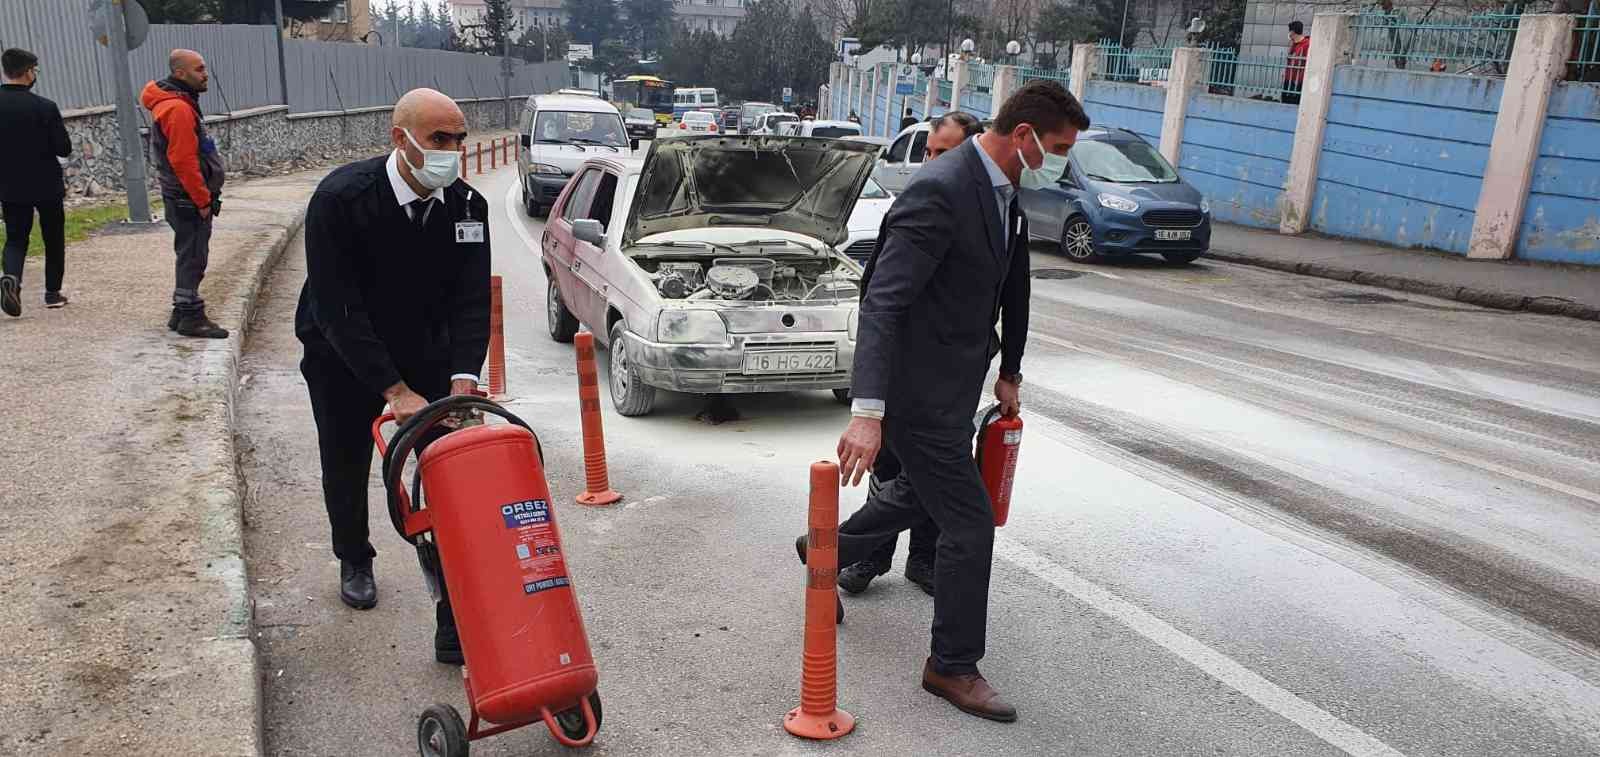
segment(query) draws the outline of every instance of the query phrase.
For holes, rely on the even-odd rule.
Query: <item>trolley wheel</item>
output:
[[[469,757],[469,743],[466,726],[457,710],[448,704],[434,704],[423,711],[419,718],[417,736],[420,757]]]
[[[588,735],[588,726],[582,711],[582,707],[578,706],[555,714],[557,724],[568,738],[578,741]],[[595,717],[595,729],[598,734],[602,719],[602,706],[601,699],[596,691],[588,695],[588,700]]]

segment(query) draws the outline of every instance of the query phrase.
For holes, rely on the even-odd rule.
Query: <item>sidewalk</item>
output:
[[[1226,224],[1213,224],[1210,258],[1451,299],[1491,308],[1527,311],[1600,321],[1600,268],[1508,261],[1472,260],[1453,254],[1385,247],[1347,240],[1306,235],[1291,236]]]

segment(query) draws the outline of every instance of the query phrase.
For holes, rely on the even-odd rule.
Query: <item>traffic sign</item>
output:
[[[784,87],[782,90],[782,99],[785,104],[791,103],[793,99],[793,92],[791,87]]]
[[[899,96],[908,96],[914,94],[914,83],[911,79],[905,78],[899,78],[896,83],[895,94]]]
[[[149,31],[149,21],[145,10],[137,0],[123,0],[118,4],[123,7],[126,47],[130,51],[138,48],[146,41]],[[106,11],[112,0],[89,0],[90,23],[92,34],[99,44],[109,47]]]

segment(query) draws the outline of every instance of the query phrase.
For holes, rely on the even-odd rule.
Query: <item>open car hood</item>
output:
[[[654,140],[646,157],[621,241],[625,247],[653,234],[706,227],[740,227],[773,229],[802,234],[836,247],[848,238],[847,222],[873,166],[878,147],[863,142],[764,135],[682,137]]]

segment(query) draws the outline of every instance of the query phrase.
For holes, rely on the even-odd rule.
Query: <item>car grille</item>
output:
[[[554,200],[558,198],[563,187],[541,186],[541,198],[547,200]]]
[[[767,339],[751,338],[744,342],[745,351],[779,351],[817,349],[835,349],[838,345],[837,340],[805,341],[793,341],[777,339]]]
[[[846,255],[859,262],[864,263],[869,259],[875,247],[876,243],[876,239],[864,239],[850,244],[845,250]]]
[[[724,382],[728,386],[743,385],[780,385],[793,388],[803,388],[836,384],[849,378],[849,371],[842,370],[826,373],[806,373],[755,375],[745,375],[741,373],[725,373]]]
[[[1153,227],[1166,227],[1191,228],[1199,225],[1202,217],[1198,210],[1150,210],[1143,215],[1143,219],[1146,225]]]

